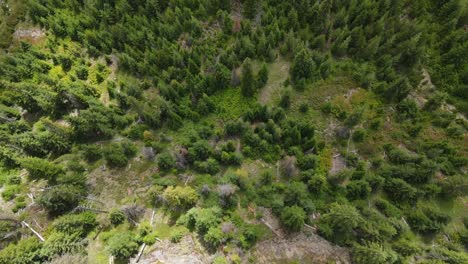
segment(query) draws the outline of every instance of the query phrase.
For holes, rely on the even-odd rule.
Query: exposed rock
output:
[[[22,39],[29,38],[35,40],[45,36],[45,34],[41,29],[37,28],[32,28],[28,29],[17,29],[14,33],[13,35],[15,39]]]

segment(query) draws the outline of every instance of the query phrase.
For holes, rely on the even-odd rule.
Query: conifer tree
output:
[[[257,76],[257,84],[258,88],[263,88],[266,84],[268,80],[268,70],[266,64],[264,63],[260,69]]]
[[[281,219],[283,223],[289,230],[294,231],[299,231],[302,229],[306,215],[303,209],[300,207],[294,205],[290,207],[286,207],[281,214]]]
[[[313,60],[310,52],[304,48],[298,52],[294,58],[294,60],[291,69],[291,73],[293,81],[298,81],[301,79],[307,79],[311,78],[316,67],[316,66]]]
[[[249,97],[253,96],[255,92],[254,83],[255,82],[252,70],[252,66],[250,61],[251,60],[247,58],[244,62],[244,63],[242,67],[241,90],[243,95],[247,97]]]
[[[255,0],[245,0],[243,4],[243,8],[244,14],[246,17],[251,19],[254,18],[257,12],[257,9],[260,4],[261,6],[261,1]]]

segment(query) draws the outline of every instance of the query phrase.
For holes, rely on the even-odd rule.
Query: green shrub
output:
[[[297,206],[292,206],[290,207],[285,207],[282,212],[281,215],[281,220],[284,226],[288,228],[289,230],[294,231],[298,231],[302,230],[306,216],[305,211],[301,208]]]
[[[98,145],[93,144],[89,144],[87,145],[82,145],[81,148],[82,149],[84,158],[89,162],[93,162],[100,159],[102,156],[102,151],[100,146]]]
[[[257,84],[258,88],[263,88],[266,84],[268,80],[268,69],[266,65],[267,64],[263,64],[258,73],[257,78]]]
[[[324,229],[328,232],[332,232],[329,234],[330,238],[336,242],[341,243],[347,242],[351,239],[354,234],[354,230],[360,225],[364,223],[363,218],[354,206],[346,204],[333,203],[330,206],[329,212],[323,215],[320,221],[323,227],[329,227]]]
[[[375,205],[382,213],[388,217],[400,217],[401,215],[401,211],[396,207],[386,200],[382,199],[383,198],[379,198],[375,200]]]
[[[35,237],[31,237],[26,239],[20,240],[17,244],[11,243],[6,247],[0,251],[0,263],[10,264],[41,263],[45,261],[44,257],[41,253],[41,249],[44,245]]]
[[[279,106],[285,109],[288,109],[291,103],[291,93],[287,91],[282,94],[279,104]]]
[[[86,251],[87,241],[75,234],[72,235],[59,232],[54,232],[48,236],[41,250],[41,254],[46,257],[50,258],[61,255],[65,253],[73,254],[76,253],[84,254]]]
[[[12,174],[14,175],[10,175],[7,179],[6,183],[10,185],[17,185],[21,184],[21,176],[17,174]]]
[[[450,220],[449,216],[431,207],[426,207],[424,208],[420,208],[410,211],[407,215],[407,221],[408,223],[414,231],[424,233],[432,233],[437,232],[442,229],[442,227]]]
[[[403,256],[405,256],[405,257],[414,255],[420,253],[422,249],[414,242],[406,239],[402,239],[400,240],[395,242],[392,247],[393,247],[394,250]]]
[[[69,214],[62,216],[55,221],[52,226],[54,230],[63,233],[70,235],[77,235],[83,238],[87,236],[97,225],[96,215],[92,212],[85,212],[77,214]]]
[[[121,210],[117,209],[112,209],[109,214],[109,219],[111,223],[112,224],[117,226],[118,225],[122,224],[125,220],[125,215]]]
[[[245,248],[249,248],[253,246],[261,236],[261,235],[264,231],[256,225],[246,224],[247,225],[243,226],[242,234],[244,238],[244,242],[245,242],[243,246]]]
[[[172,243],[179,243],[183,237],[187,234],[188,230],[184,227],[174,227],[176,228],[172,228],[171,231],[170,239]]]
[[[387,193],[392,199],[393,200],[400,203],[410,203],[410,204],[415,202],[417,190],[403,180],[399,179],[390,179],[386,181],[384,188]]]
[[[148,130],[148,126],[146,125],[141,124],[138,124],[130,126],[126,132],[129,138],[136,140],[142,140],[144,132]]]
[[[124,149],[121,144],[113,144],[109,146],[104,150],[104,156],[106,160],[108,165],[112,167],[124,167],[126,166],[128,162],[128,158],[125,154]]]
[[[391,250],[387,249],[380,245],[376,243],[370,243],[367,245],[362,245],[356,244],[353,246],[352,255],[353,261],[357,264],[389,264],[397,262],[397,254]]]
[[[211,227],[203,237],[205,242],[207,243],[207,245],[214,249],[215,249],[225,242],[225,235],[222,231],[220,227],[219,226],[217,227]]]
[[[110,254],[114,256],[119,260],[127,260],[131,257],[137,253],[139,245],[135,239],[135,234],[128,232],[118,232],[111,236],[107,241],[107,248]]]
[[[367,198],[370,194],[371,190],[371,188],[367,181],[363,180],[359,180],[355,181],[351,181],[346,187],[347,195],[350,199],[363,199]]]
[[[28,157],[21,160],[21,165],[28,170],[30,178],[34,180],[37,179],[45,179],[52,182],[56,180],[58,176],[64,173],[63,167],[54,164],[43,159],[32,157]]]
[[[167,187],[162,196],[164,200],[171,209],[176,210],[181,210],[194,206],[198,199],[198,193],[192,188],[188,186],[183,187],[179,186],[174,187],[172,186]]]
[[[308,154],[303,156],[298,159],[298,167],[303,170],[309,170],[314,169],[316,168],[318,164],[318,160],[317,156],[312,154]]]
[[[38,203],[42,206],[52,215],[59,215],[64,213],[72,209],[77,206],[80,200],[82,199],[83,193],[81,189],[75,186],[69,185],[58,185],[46,190],[40,195],[38,199]]]
[[[468,247],[468,230],[466,229],[461,231],[460,230],[459,237],[460,235],[460,240],[463,246],[466,248]]]
[[[299,107],[299,111],[302,113],[307,113],[309,109],[309,107],[307,103],[301,103]]]
[[[253,76],[252,67],[250,59],[246,59],[243,64],[242,68],[241,87],[242,95],[249,97],[253,96],[255,92],[255,81]]]
[[[162,170],[169,170],[174,167],[175,163],[175,160],[170,153],[164,152],[166,153],[161,153],[158,157],[157,161],[158,167]]]
[[[130,141],[124,141],[120,143],[122,144],[121,145],[123,150],[124,155],[129,159],[134,157],[136,155],[137,151],[137,147]]]
[[[20,191],[20,186],[18,185],[9,185],[5,187],[2,193],[2,197],[5,201],[9,201],[13,199]]]
[[[210,229],[217,226],[221,222],[222,210],[218,207],[214,207],[210,208],[193,208],[188,211],[186,215],[186,226],[190,229],[194,229],[200,234],[204,234]]]
[[[13,212],[16,213],[20,210],[26,208],[27,204],[26,199],[24,195],[20,195],[15,198],[15,205],[12,209]]]
[[[88,76],[88,70],[86,66],[80,66],[75,70],[76,74],[76,77],[77,75],[78,79],[83,80],[87,80]]]
[[[356,129],[353,133],[352,138],[354,142],[362,142],[366,136],[366,131],[363,129]]]
[[[209,158],[205,161],[196,161],[194,165],[197,170],[202,173],[207,173],[213,175],[219,172],[220,171],[220,167],[218,162],[214,159],[213,158]]]
[[[468,193],[468,180],[466,176],[462,175],[454,175],[448,177],[442,181],[441,185],[442,189],[442,194],[447,197],[458,197]]]

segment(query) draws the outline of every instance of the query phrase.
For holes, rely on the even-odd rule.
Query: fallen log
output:
[[[44,242],[45,240],[43,237],[28,224],[24,221],[21,222],[21,223],[33,232],[36,236],[37,237],[38,237],[41,242]]]
[[[262,218],[261,220],[263,224],[264,223],[276,236],[281,237],[281,235],[275,230],[274,229],[271,225]]]
[[[139,252],[135,260],[135,263],[138,263],[143,253],[145,248],[146,248],[146,244],[144,242],[140,248]]]
[[[304,223],[304,226],[309,228],[313,230],[315,232],[317,230],[316,227],[314,227]]]

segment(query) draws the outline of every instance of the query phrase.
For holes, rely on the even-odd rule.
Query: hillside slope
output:
[[[257,1],[195,0],[82,1],[8,0],[0,2],[0,68],[0,258],[0,263],[156,263],[451,263],[468,263],[468,223],[468,143],[466,114],[468,109],[468,1],[390,0]]]

